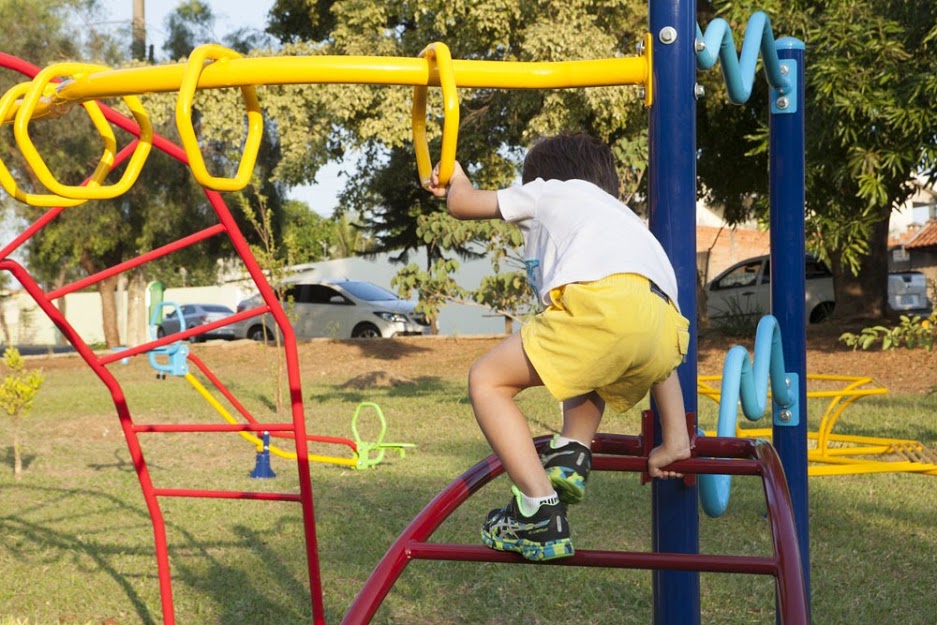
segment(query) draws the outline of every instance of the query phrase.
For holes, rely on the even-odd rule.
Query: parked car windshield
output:
[[[342,287],[357,298],[368,301],[379,301],[396,300],[400,299],[397,295],[387,290],[372,283],[363,281],[349,281],[340,283]]]

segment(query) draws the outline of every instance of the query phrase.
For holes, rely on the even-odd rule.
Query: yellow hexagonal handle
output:
[[[0,185],[13,197],[19,201],[33,206],[44,207],[71,207],[81,204],[85,201],[70,199],[56,195],[28,193],[19,188],[15,180],[6,166],[0,158]],[[30,82],[25,82],[14,86],[5,93],[0,100],[0,119],[5,119],[15,103],[34,85]]]
[[[153,132],[151,123],[139,99],[134,96],[122,97],[140,128],[139,139],[121,177],[116,183],[110,185],[102,184],[113,167],[117,149],[113,130],[103,114],[97,101],[90,101],[81,103],[104,142],[104,151],[96,169],[83,185],[67,185],[59,182],[46,165],[29,136],[29,123],[40,97],[54,98],[57,86],[50,82],[55,77],[69,76],[79,79],[81,75],[110,69],[105,66],[80,63],[62,63],[50,66],[41,71],[33,80],[30,88],[25,94],[14,121],[14,134],[21,151],[38,179],[48,190],[60,198],[85,200],[90,199],[112,199],[125,193],[137,179],[151,149]]]
[[[444,120],[441,153],[439,163],[439,181],[441,185],[446,186],[454,170],[459,124],[459,104],[451,55],[447,46],[440,42],[434,42],[420,52],[419,57],[427,59],[431,70],[434,60],[442,92],[444,104]],[[418,171],[422,187],[427,188],[430,183],[433,168],[426,136],[426,104],[427,86],[421,85],[414,87],[412,114],[413,139]]]
[[[263,120],[255,87],[250,86],[241,87],[242,95],[247,109],[248,131],[243,154],[234,178],[218,177],[212,176],[207,169],[192,122],[192,105],[198,82],[207,60],[218,61],[241,58],[240,54],[235,51],[216,44],[206,44],[196,48],[189,57],[183,76],[175,113],[176,125],[193,174],[197,181],[205,187],[217,191],[238,191],[246,187],[250,180],[256,161],[260,146],[263,129]]]

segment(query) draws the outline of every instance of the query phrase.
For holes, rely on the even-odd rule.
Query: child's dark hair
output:
[[[607,145],[583,132],[565,132],[558,135],[539,140],[530,149],[524,161],[522,172],[522,182],[526,183],[539,178],[546,180],[569,180],[576,179],[588,181],[598,186],[614,197],[619,197],[619,180],[612,151]]]

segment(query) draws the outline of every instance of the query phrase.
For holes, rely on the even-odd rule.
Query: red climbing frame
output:
[[[690,477],[703,473],[761,476],[764,487],[774,547],[774,555],[766,557],[749,556],[579,550],[570,558],[554,561],[552,565],[662,570],[671,570],[770,575],[776,578],[778,618],[781,625],[809,625],[808,611],[792,505],[781,465],[775,450],[768,442],[715,437],[695,439],[694,458],[674,463],[672,467]],[[396,540],[372,573],[343,620],[343,625],[358,625],[368,623],[399,576],[411,560],[419,559],[533,564],[514,554],[495,551],[480,545],[429,543],[430,536],[464,501],[504,471],[500,463],[494,454],[467,471],[432,500]],[[649,411],[643,414],[643,431],[641,436],[598,434],[593,441],[593,470],[644,472],[647,466],[647,455],[653,443],[653,417]],[[549,436],[536,440],[538,449],[549,441]]]
[[[79,353],[110,391],[152,522],[164,625],[173,625],[175,620],[166,531],[159,500],[164,497],[218,498],[297,502],[302,508],[313,624],[325,624],[303,406],[295,337],[290,324],[220,194],[206,190],[207,197],[220,223],[53,291],[45,292],[23,266],[9,256],[61,213],[63,208],[52,208],[0,251],[0,270],[10,271]],[[198,424],[135,424],[120,385],[107,367],[114,362],[263,313],[270,313],[283,333],[292,415],[290,423]],[[228,236],[263,298],[265,304],[230,317],[107,355],[96,355],[55,306],[53,300],[219,234]],[[776,578],[779,620],[786,625],[808,625],[807,603],[790,498],[777,453],[768,443],[726,438],[696,438],[695,458],[673,464],[692,479],[698,473],[760,475],[764,485],[775,552],[771,557],[598,551],[580,550],[572,558],[561,560],[556,565],[681,570],[770,575]],[[266,431],[295,439],[300,493],[272,493],[159,488],[153,485],[139,440],[139,434],[171,432],[244,432]],[[467,471],[434,498],[399,537],[375,569],[342,621],[348,625],[368,623],[405,567],[413,559],[478,561],[526,564],[518,555],[493,551],[479,545],[428,543],[433,532],[469,497],[504,471],[493,455]],[[644,472],[652,439],[652,421],[646,413],[642,436],[599,434],[593,442],[593,470]],[[0,65],[33,78],[40,68],[0,52]],[[103,114],[111,123],[137,136],[137,123],[102,105]],[[187,163],[183,149],[155,134],[152,145],[183,163]],[[115,158],[115,167],[129,157],[136,142],[131,142]],[[202,362],[195,362],[208,379],[217,380]],[[241,405],[226,391],[225,395],[237,408]]]
[[[11,254],[60,214],[64,208],[51,208],[0,251],[0,270],[10,271],[110,391],[152,522],[164,625],[174,625],[175,619],[166,530],[159,499],[166,497],[185,497],[298,502],[302,510],[313,620],[314,624],[324,624],[323,608],[305,422],[295,336],[286,316],[230,212],[219,193],[206,189],[206,196],[219,220],[218,224],[109,268],[51,292],[45,292],[23,266],[10,258]],[[106,366],[113,362],[264,313],[270,313],[283,334],[292,416],[290,423],[207,424],[139,424],[134,422],[120,384]],[[192,245],[210,237],[221,235],[228,237],[264,300],[264,304],[219,321],[196,327],[114,353],[103,355],[95,354],[52,302],[58,298]],[[296,446],[299,493],[277,493],[158,488],[152,483],[139,439],[140,434],[166,432],[237,432],[241,431],[289,433]],[[32,79],[41,69],[12,56],[0,52],[0,66],[17,71]],[[139,128],[135,122],[101,104],[101,109],[109,122],[135,136],[139,136]],[[187,160],[183,149],[154,133],[153,145],[184,164]],[[133,141],[116,155],[114,166],[118,166],[130,156],[135,145]]]

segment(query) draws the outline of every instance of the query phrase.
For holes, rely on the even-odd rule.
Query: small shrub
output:
[[[937,311],[929,317],[925,318],[916,315],[911,317],[901,315],[899,325],[891,327],[879,325],[868,327],[861,330],[859,334],[845,333],[840,336],[839,340],[854,349],[868,350],[880,341],[882,351],[902,347],[910,349],[922,348],[932,351],[937,340]]]
[[[755,334],[759,321],[763,315],[752,307],[747,301],[744,305],[740,299],[727,299],[726,304],[726,309],[719,312],[718,316],[710,317],[711,325],[730,337],[749,337]]]
[[[32,409],[33,401],[43,382],[44,378],[41,370],[26,371],[24,359],[15,347],[8,347],[3,354],[2,361],[9,372],[0,383],[0,408],[12,419],[12,434],[14,457],[14,477],[20,478],[22,470],[22,465],[19,436],[19,432],[22,419],[29,415]]]

